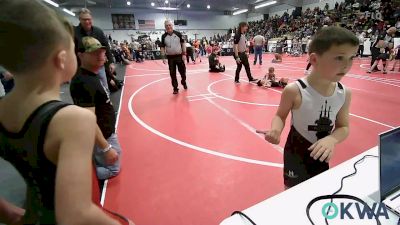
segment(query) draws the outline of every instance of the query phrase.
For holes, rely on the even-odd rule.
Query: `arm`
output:
[[[94,143],[95,130],[96,120],[94,115],[86,110],[73,106],[69,106],[59,111],[52,120],[49,126],[49,132],[54,134],[59,145],[58,152],[55,194],[55,211],[58,224],[63,225],[87,225],[91,224],[104,225],[118,225],[118,223],[109,217],[99,208],[92,203],[92,186],[91,182],[92,170],[92,151]]]
[[[185,40],[181,39],[183,40],[183,42],[181,41],[182,55],[186,55],[186,44]]]
[[[101,130],[97,124],[96,123],[95,130],[95,144],[101,148],[104,149],[108,147],[108,143],[106,139],[104,137],[101,131]],[[95,116],[95,107],[86,107],[86,109],[90,110]]]
[[[2,198],[0,198],[0,223],[10,224],[11,225],[18,224],[22,224],[22,220],[24,213],[25,215],[25,210],[16,206]]]
[[[234,37],[234,44],[233,48],[234,52],[234,57],[236,60],[239,56],[238,45],[240,38],[240,34],[236,33]]]
[[[294,102],[296,98],[299,93],[298,87],[293,83],[286,86],[282,93],[280,103],[277,111],[275,116],[273,117],[270,130],[265,132],[265,139],[269,142],[273,144],[279,144],[282,131],[285,125],[286,118],[293,107],[294,106]]]
[[[314,158],[315,160],[319,159],[321,162],[324,161],[328,162],[332,158],[333,152],[335,145],[345,140],[349,133],[349,108],[351,100],[351,93],[349,89],[346,89],[346,99],[344,104],[338,113],[335,124],[335,128],[333,132],[328,136],[314,143],[308,150],[312,150],[310,156]]]
[[[114,61],[113,56],[110,49],[110,44],[109,46],[108,40],[103,31],[99,28],[96,29],[99,29],[99,39],[101,40],[99,40],[102,45],[106,46],[106,54],[108,61],[108,63],[113,64],[114,64]]]
[[[95,144],[101,148],[102,149],[106,149],[110,146],[108,142],[104,137],[101,130],[97,124],[96,123],[95,134]],[[111,165],[115,163],[118,159],[118,154],[114,148],[112,147],[111,146],[104,154],[105,160],[107,164]],[[89,107],[85,109],[87,109],[90,110],[95,116],[95,107]],[[98,153],[103,153],[101,152],[95,152]]]

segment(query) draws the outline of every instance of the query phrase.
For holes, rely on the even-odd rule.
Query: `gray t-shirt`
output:
[[[161,40],[160,47],[164,47],[166,51],[166,55],[178,55],[182,54],[182,43],[184,43],[184,40],[181,33],[177,31],[174,30],[172,34],[168,34],[167,32],[163,34]]]
[[[234,37],[234,44],[238,44],[238,51],[239,53],[247,51],[246,50],[246,44],[247,40],[246,39],[245,34],[236,33]]]
[[[254,45],[257,46],[262,46],[265,41],[265,38],[263,36],[259,35],[258,35],[256,36],[255,36],[253,40],[254,40]]]

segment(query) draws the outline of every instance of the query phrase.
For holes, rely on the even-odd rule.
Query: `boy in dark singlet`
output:
[[[328,161],[332,158],[335,145],[345,140],[349,132],[349,123],[348,119],[351,94],[350,90],[345,88],[339,81],[350,69],[358,48],[359,40],[352,32],[340,27],[327,27],[321,29],[315,36],[310,45],[309,52],[310,61],[313,67],[311,74],[293,83],[287,85],[282,94],[280,104],[276,114],[272,121],[271,129],[267,131],[257,131],[264,134],[267,141],[273,144],[279,144],[281,133],[285,125],[286,119],[290,111],[292,114],[292,122],[291,127],[284,150],[284,183],[286,187],[292,187],[312,177],[329,169]]]
[[[0,223],[13,224],[65,224],[72,225],[77,224],[116,225],[121,224],[108,216],[92,202],[92,154],[94,143],[96,116],[88,110],[60,102],[59,92],[61,84],[70,80],[76,71],[77,64],[75,55],[72,28],[68,23],[40,1],[36,0],[1,0],[0,19],[0,61],[3,66],[14,75],[15,83],[14,89],[0,101],[0,156],[14,165],[27,183],[27,198],[25,206],[25,211],[0,198]]]

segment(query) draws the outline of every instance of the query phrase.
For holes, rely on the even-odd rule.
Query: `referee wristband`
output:
[[[111,150],[113,146],[110,144],[109,145],[109,146],[102,150],[102,153],[105,153]]]

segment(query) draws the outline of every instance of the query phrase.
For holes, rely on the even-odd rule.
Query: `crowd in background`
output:
[[[400,36],[400,6],[394,5],[393,1],[387,0],[346,0],[331,7],[327,2],[324,8],[315,7],[314,9],[307,8],[304,12],[293,11],[291,15],[287,12],[280,16],[276,15],[265,20],[253,21],[249,22],[249,29],[247,36],[249,41],[248,45],[251,53],[253,53],[253,43],[252,38],[257,35],[263,35],[267,41],[265,47],[265,51],[268,51],[268,40],[277,39],[284,52],[287,48],[287,41],[291,40],[292,49],[296,52],[304,53],[312,35],[319,29],[324,26],[336,25],[344,27],[351,30],[360,38],[360,42],[365,40],[365,38],[370,38],[371,44],[379,34],[385,33],[390,25],[397,27],[397,36]],[[123,63],[128,64],[132,61],[141,62],[145,59],[155,59],[154,54],[150,52],[158,49],[159,39],[153,40],[147,37],[133,40],[129,43],[126,41],[119,43],[116,40],[112,41],[112,49],[117,61]],[[235,33],[237,28],[235,27],[230,29],[224,34],[216,34],[211,37],[204,37],[194,40],[191,39],[187,40],[188,46],[190,52],[193,52],[193,57],[197,56],[195,48],[199,50],[199,56],[208,56],[211,52],[214,46],[221,48],[233,48],[233,38],[232,33]]]

